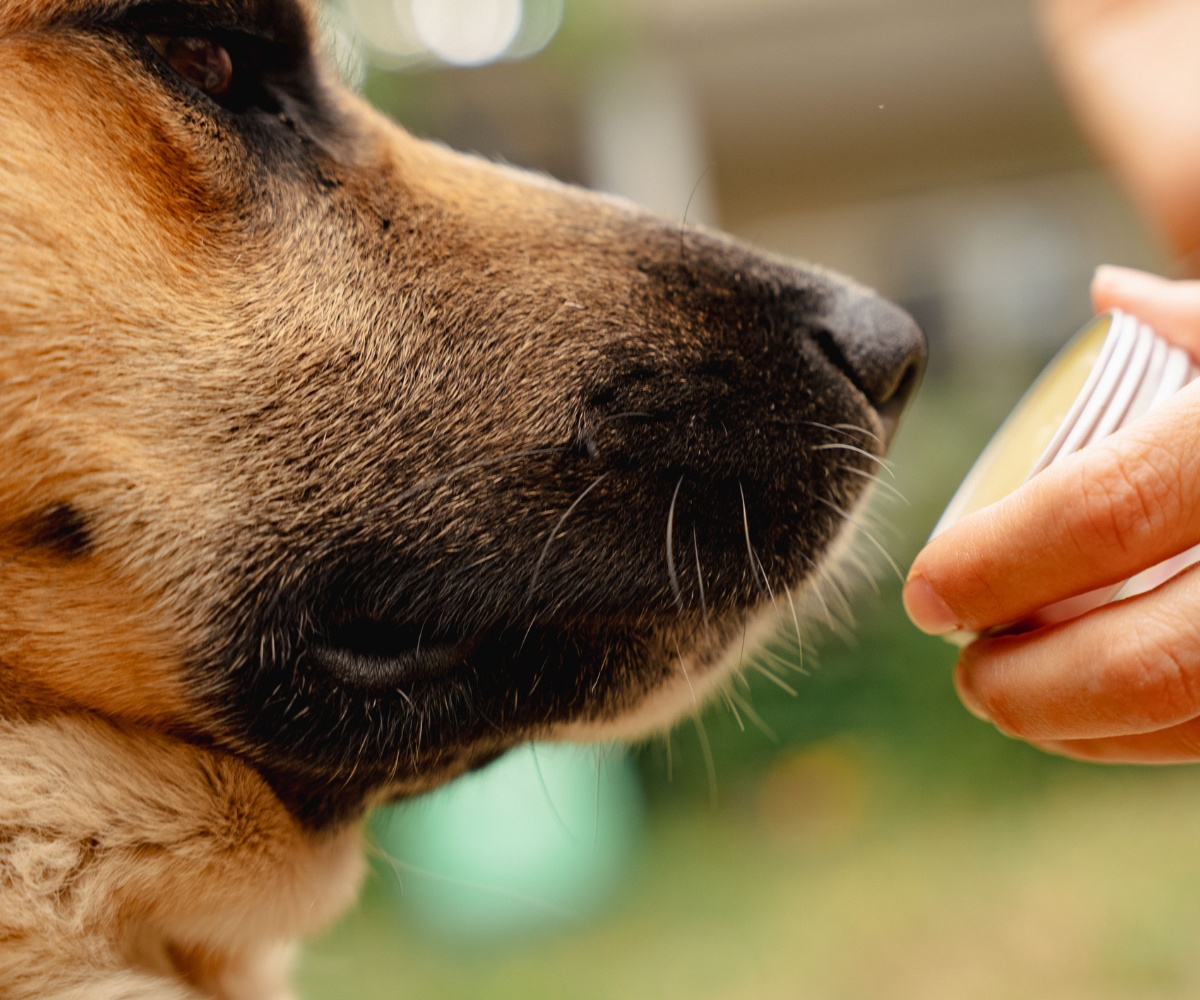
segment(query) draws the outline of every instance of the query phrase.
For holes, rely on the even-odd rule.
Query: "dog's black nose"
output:
[[[834,359],[879,414],[887,440],[892,437],[900,417],[919,384],[925,368],[927,349],[924,334],[909,314],[889,301],[869,292],[851,288],[842,288],[830,308],[821,320],[838,357]]]

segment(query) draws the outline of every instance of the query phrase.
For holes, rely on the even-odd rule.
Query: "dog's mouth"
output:
[[[437,680],[465,667],[481,640],[432,623],[403,623],[367,618],[358,618],[329,628],[311,647],[311,655],[317,665],[342,684],[365,691],[383,693]]]
[[[577,474],[544,515],[518,535],[534,542],[504,550],[498,528],[481,541],[450,538],[451,552],[474,552],[473,560],[449,560],[442,549],[419,549],[425,537],[438,538],[439,523],[399,545],[371,539],[288,575],[295,583],[277,602],[270,619],[248,619],[253,628],[224,661],[246,666],[241,700],[229,703],[226,728],[298,814],[319,825],[386,797],[414,795],[482,763],[516,743],[532,739],[637,739],[662,728],[718,688],[757,647],[768,624],[789,628],[806,616],[803,589],[817,577],[866,490],[867,474],[838,476],[816,460],[833,453],[843,469],[868,465],[872,454],[852,445],[845,452],[803,451],[771,481],[686,477],[670,469],[653,475],[651,499],[647,475],[617,470],[600,479]],[[506,526],[524,516],[524,505],[504,513]],[[573,474],[555,467],[556,484]],[[791,481],[814,485],[788,490]]]

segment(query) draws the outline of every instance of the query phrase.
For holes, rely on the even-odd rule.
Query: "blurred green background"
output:
[[[299,982],[305,1000],[397,998],[922,998],[1178,998],[1200,996],[1200,774],[1191,769],[1100,768],[1051,759],[976,722],[958,705],[949,682],[954,649],[914,631],[899,609],[899,582],[868,542],[858,553],[877,573],[848,573],[855,627],[810,626],[801,665],[789,630],[723,701],[634,751],[523,749],[457,789],[377,815],[371,826],[372,874],[359,907],[302,954]],[[875,532],[902,567],[912,558],[973,457],[1040,365],[1088,315],[1087,279],[1100,261],[1162,268],[1160,255],[1073,129],[1039,48],[1032,12],[1022,0],[347,0],[327,8],[330,40],[351,81],[413,132],[640,200],[675,218],[719,226],[771,249],[838,267],[909,307],[931,339],[931,372],[893,452],[895,496],[881,491],[874,506]],[[831,594],[831,618],[849,617]]]

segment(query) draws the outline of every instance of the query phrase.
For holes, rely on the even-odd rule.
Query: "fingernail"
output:
[[[987,722],[991,721],[971,685],[969,674],[960,660],[955,669],[954,676],[954,684],[959,697],[963,704],[972,715],[981,720]]]
[[[962,625],[954,613],[926,579],[920,576],[916,576],[909,579],[903,590],[903,603],[910,618],[917,627],[928,634],[941,635],[957,630]]]

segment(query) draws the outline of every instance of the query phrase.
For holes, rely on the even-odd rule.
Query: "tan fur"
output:
[[[0,962],[0,995],[13,998],[115,1000],[130,997],[286,997],[286,960],[293,938],[320,928],[351,899],[362,869],[357,834],[353,829],[314,839],[300,831],[257,776],[236,761],[144,733],[120,730],[94,719],[78,718],[0,726]],[[168,987],[169,978],[195,987]]]

